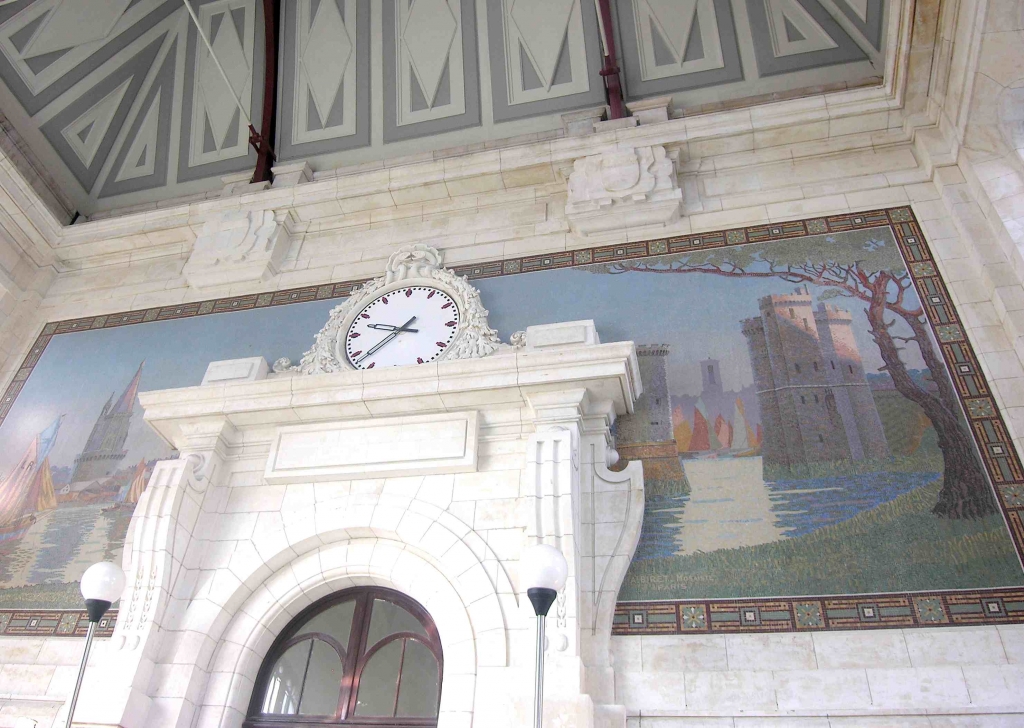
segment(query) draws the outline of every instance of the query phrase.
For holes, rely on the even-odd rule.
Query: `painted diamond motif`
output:
[[[937,598],[932,598],[923,597],[915,599],[915,604],[917,608],[918,617],[921,622],[934,623],[947,621],[941,599]]]
[[[72,48],[107,37],[130,4],[131,0],[63,0],[48,16],[43,27],[25,52],[25,57],[32,57],[60,50]]]
[[[995,412],[993,403],[990,399],[984,398],[971,399],[966,402],[969,415],[973,418],[990,417],[994,416]]]
[[[797,628],[806,628],[819,627],[823,626],[822,610],[819,603],[814,602],[798,603],[795,604],[795,616]]]
[[[408,50],[422,90],[429,105],[433,105],[443,71],[447,61],[452,42],[456,35],[457,23],[446,0],[415,0],[403,30],[403,39]]]
[[[226,88],[225,81],[208,52],[202,55],[202,69],[200,73],[200,83],[206,102],[206,109],[218,146],[222,145],[229,126],[237,108],[231,94],[238,98],[250,73],[249,67],[242,44],[230,15],[225,13],[218,27],[216,36],[212,41],[213,50],[223,69],[231,86],[230,90]]]
[[[343,19],[334,0],[321,0],[302,54],[302,60],[306,77],[321,119],[325,121],[333,105],[352,54],[352,43]]]
[[[511,17],[519,29],[522,40],[546,86],[550,88],[565,38],[570,17],[576,0],[515,0],[510,12]]]
[[[1010,507],[1019,507],[1024,506],[1024,485],[1017,484],[1003,485],[1000,488],[1005,504]]]

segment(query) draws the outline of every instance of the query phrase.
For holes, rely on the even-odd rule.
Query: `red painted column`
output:
[[[262,132],[257,132],[253,125],[249,126],[249,143],[257,151],[257,162],[251,182],[255,183],[273,180],[271,171],[275,158],[272,146],[276,128],[277,80],[279,36],[280,29],[279,25],[281,5],[280,0],[263,0],[265,35],[265,65],[261,127]]]
[[[600,19],[600,29],[603,35],[604,65],[600,73],[605,81],[609,107],[609,119],[615,119],[627,117],[627,111],[624,104],[615,47],[613,17],[610,5],[610,0],[596,0]]]

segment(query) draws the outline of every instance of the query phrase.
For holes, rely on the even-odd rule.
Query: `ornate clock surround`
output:
[[[342,303],[331,311],[328,321],[316,336],[314,346],[305,353],[298,365],[291,367],[275,365],[275,370],[290,369],[305,374],[317,374],[356,370],[349,361],[345,351],[345,337],[354,319],[365,306],[378,297],[391,292],[416,286],[425,286],[439,289],[453,299],[460,312],[458,328],[450,344],[434,361],[485,357],[502,346],[495,330],[489,327],[487,319],[488,311],[483,307],[478,290],[461,277],[443,266],[443,252],[424,244],[416,244],[401,248],[389,257],[384,275],[372,279],[356,290]]]

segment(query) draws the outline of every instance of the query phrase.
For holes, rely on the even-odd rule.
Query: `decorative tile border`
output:
[[[49,610],[27,609],[25,610],[0,610],[0,637],[85,637],[89,624],[87,612],[75,610]],[[112,635],[118,612],[111,610],[99,621],[95,637],[108,637]]]
[[[869,211],[508,259],[455,267],[457,274],[477,279],[778,240],[877,227],[890,227],[909,269],[961,400],[1019,557],[1024,557],[1024,470],[962,324],[910,206]],[[658,602],[620,602],[612,629],[615,634],[648,634],[741,631],[755,632],[1024,623],[1024,589],[994,589],[869,595],[727,600],[677,600]],[[365,279],[47,323],[0,401],[0,424],[4,419],[53,336],[94,329],[115,327],[349,296]],[[26,620],[45,619],[53,634],[63,634],[54,626],[66,615],[80,613],[39,610],[0,611],[0,635],[13,634],[9,629],[28,629]]]
[[[724,600],[687,600],[656,602],[621,602],[617,604],[613,622],[613,633],[619,635],[644,634],[696,634],[754,632],[780,632],[872,629],[1024,623],[1024,588],[959,591],[896,593],[849,596]]]

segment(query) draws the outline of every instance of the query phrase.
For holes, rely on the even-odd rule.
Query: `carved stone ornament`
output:
[[[576,234],[583,236],[639,226],[670,224],[679,218],[682,196],[675,172],[674,153],[668,153],[662,145],[610,151],[576,160],[568,181],[568,199],[565,211],[571,227]]]
[[[446,349],[436,360],[479,358],[492,354],[502,346],[496,331],[488,326],[488,312],[482,305],[479,291],[452,271],[443,267],[443,253],[424,244],[403,247],[389,258],[384,275],[373,279],[354,291],[346,300],[331,311],[329,320],[316,336],[314,345],[291,370],[307,374],[327,373],[354,369],[345,353],[345,335],[356,315],[372,300],[391,291],[419,285],[434,287],[449,295],[456,303],[461,315],[454,337]]]
[[[251,281],[265,281],[279,272],[279,267],[290,246],[291,238],[287,223],[287,212],[276,213],[272,210],[232,211],[219,214],[207,221],[194,242],[192,253],[183,269],[188,284],[195,288]]]

